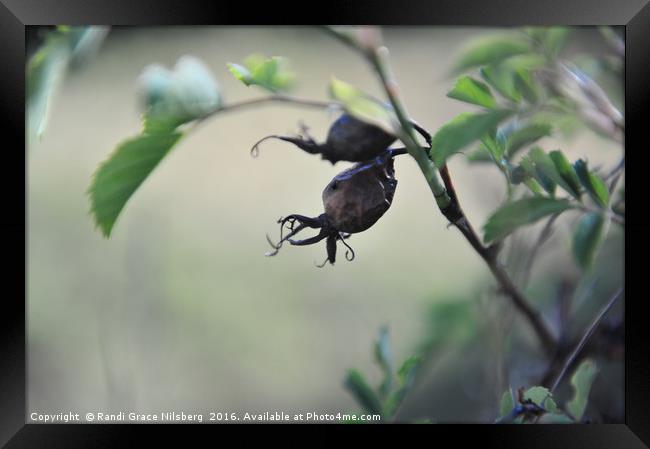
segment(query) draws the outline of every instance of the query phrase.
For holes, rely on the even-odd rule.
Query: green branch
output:
[[[498,261],[494,247],[485,247],[462,210],[456,196],[446,164],[438,170],[430,159],[430,155],[422,151],[415,138],[413,126],[397,93],[397,84],[392,78],[387,60],[388,50],[374,42],[361,45],[351,35],[337,31],[330,27],[325,27],[325,31],[352,49],[361,53],[376,73],[400,123],[401,128],[398,137],[403,141],[409,153],[417,162],[434,196],[439,209],[450,222],[457,227],[470,244],[486,263],[500,286],[501,291],[509,297],[515,306],[526,318],[539,338],[546,352],[550,354],[556,349],[556,339],[539,313],[533,309],[521,291],[516,287],[503,267]],[[444,185],[441,183],[441,175]]]

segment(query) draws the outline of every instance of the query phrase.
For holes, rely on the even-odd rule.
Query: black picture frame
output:
[[[456,426],[416,426],[409,431],[433,432],[437,442],[444,432],[456,445],[478,438],[481,445],[493,445],[504,448],[640,448],[650,444],[650,368],[647,345],[648,327],[645,323],[643,275],[650,231],[650,219],[644,217],[642,158],[648,140],[644,128],[650,97],[650,48],[650,7],[647,0],[500,0],[478,1],[462,0],[391,2],[329,0],[325,2],[289,2],[257,4],[231,1],[75,0],[56,1],[32,0],[0,0],[0,40],[2,49],[0,111],[2,116],[4,169],[2,173],[3,211],[0,225],[6,266],[2,271],[5,294],[2,300],[0,348],[0,444],[8,443],[6,447],[117,447],[133,444],[137,434],[167,434],[170,426],[89,425],[26,425],[26,328],[25,321],[26,281],[26,203],[27,180],[25,151],[25,26],[63,24],[158,25],[330,23],[341,24],[388,24],[505,26],[532,25],[624,25],[626,34],[625,83],[626,146],[636,149],[626,156],[631,175],[626,177],[626,196],[632,195],[626,218],[625,259],[625,290],[632,293],[626,302],[625,425],[518,426],[474,425],[469,433]],[[329,429],[355,431],[359,426],[329,425]],[[214,426],[193,426],[192,434],[213,430]],[[387,426],[360,426],[385,433]],[[172,428],[187,430],[187,425]]]

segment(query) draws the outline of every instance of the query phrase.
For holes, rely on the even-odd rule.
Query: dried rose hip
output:
[[[312,154],[321,154],[322,158],[334,164],[339,161],[345,161],[358,162],[370,160],[382,153],[396,140],[396,136],[372,124],[359,120],[348,114],[342,114],[330,127],[326,141],[322,144],[317,143],[313,138],[309,136],[305,127],[301,130],[305,136],[291,137],[273,135],[265,137],[256,143],[251,150],[255,156],[259,150],[259,144],[268,139],[274,138],[289,142],[294,144],[306,152]]]
[[[325,188],[322,195],[325,212],[314,218],[293,214],[279,220],[281,227],[280,241],[275,244],[267,237],[274,250],[266,255],[275,256],[285,241],[297,246],[310,245],[326,239],[327,258],[320,267],[329,262],[334,265],[336,258],[337,242],[341,241],[347,248],[346,259],[350,260],[354,259],[354,250],[344,241],[352,234],[362,232],[373,226],[389,208],[392,202],[397,184],[394,174],[393,157],[398,154],[405,154],[405,149],[387,150],[370,161],[360,162],[338,174]],[[319,235],[302,240],[292,239],[296,234],[306,228],[320,229]],[[286,225],[289,234],[282,236]]]

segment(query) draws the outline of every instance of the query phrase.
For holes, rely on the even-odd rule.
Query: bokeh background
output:
[[[286,56],[298,77],[295,95],[324,100],[331,75],[381,97],[378,81],[359,57],[317,29],[298,27],[151,27],[113,29],[94,59],[81,70],[69,74],[55,100],[45,136],[28,149],[28,412],[110,411],[343,412],[358,408],[342,385],[347,368],[360,368],[372,382],[380,382],[380,372],[373,363],[372,346],[381,325],[388,325],[396,362],[423,350],[429,357],[398,416],[404,419],[427,417],[437,422],[493,421],[500,396],[507,386],[528,385],[544,366],[534,340],[504,297],[496,296],[489,272],[461,235],[447,224],[433,204],[431,194],[414,161],[405,156],[395,162],[399,184],[392,207],[372,229],[349,239],[358,257],[350,264],[341,257],[334,267],[314,268],[325,256],[324,245],[284,248],[276,258],[266,258],[266,233],[277,239],[277,219],[290,213],[321,214],[321,190],[346,163],[333,166],[281,142],[266,141],[257,160],[249,156],[250,145],[265,135],[295,133],[301,120],[322,140],[335,115],[278,103],[217,116],[182,141],[133,195],[108,241],[93,226],[86,192],[93,172],[121,140],[140,132],[140,113],[136,99],[136,78],[147,65],[158,62],[170,67],[185,53],[200,57],[217,77],[227,103],[264,94],[241,84],[228,73],[225,62],[240,62],[251,53]],[[483,28],[391,27],[383,29],[395,74],[410,115],[432,132],[459,113],[473,108],[446,97],[454,81],[447,75],[459,51],[469,39],[492,31]],[[578,283],[573,324],[577,333],[622,280],[622,232],[613,228],[591,276],[582,277],[570,258],[571,216],[558,222],[558,229],[537,263],[527,293],[540,307],[553,301],[561,281]],[[470,219],[479,227],[503,199],[504,185],[495,167],[469,164],[461,154],[449,162],[458,193]],[[611,167],[620,157],[620,146],[584,130],[569,140],[543,139],[546,150],[561,148],[570,158],[587,157],[592,164]],[[622,417],[622,359],[602,363],[594,399]],[[576,29],[568,52],[604,52],[605,44],[594,28]],[[532,226],[518,234],[519,242],[531,241],[538,227]],[[622,84],[607,87],[621,98]]]

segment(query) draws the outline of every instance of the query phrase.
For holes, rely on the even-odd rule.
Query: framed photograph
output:
[[[594,3],[585,1],[387,2],[330,2],[309,6],[311,17],[286,18],[305,6],[186,2],[130,2],[2,0],[0,14],[3,43],[2,98],[6,146],[4,238],[9,249],[3,333],[1,443],[9,447],[123,447],[143,435],[189,428],[169,424],[198,424],[190,432],[243,428],[228,425],[292,424],[329,425],[328,430],[391,429],[404,425],[465,442],[476,437],[494,447],[644,448],[650,443],[647,332],[643,311],[643,273],[650,223],[642,214],[643,172],[643,162],[641,139],[648,102],[648,39],[650,8],[645,0]],[[624,208],[631,192],[633,197],[632,218]]]

